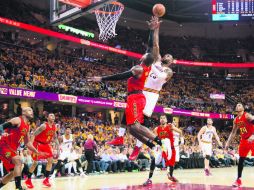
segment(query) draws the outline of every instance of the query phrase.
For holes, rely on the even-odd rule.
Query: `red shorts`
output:
[[[14,169],[15,165],[12,162],[12,158],[18,155],[17,154],[14,150],[12,150],[8,145],[7,146],[5,142],[0,142],[0,160],[2,160],[4,168],[9,172],[10,170]]]
[[[246,157],[250,151],[252,152],[252,156],[254,156],[254,141],[250,142],[247,142],[249,141],[245,139],[241,139],[239,147],[239,156],[242,157]]]
[[[176,153],[175,149],[172,149],[172,156],[170,160],[168,160],[168,158],[167,153],[163,151],[162,153],[162,157],[164,158],[166,166],[174,166],[175,165],[176,157]]]
[[[143,111],[145,107],[146,103],[146,99],[144,95],[142,94],[132,94],[127,97],[127,101],[126,114],[126,121],[127,125],[131,125],[138,121],[139,123],[143,123],[144,122],[144,118]]]
[[[50,144],[44,144],[34,141],[33,145],[38,151],[39,152],[44,152],[47,154],[43,156],[35,154],[36,153],[32,153],[32,156],[33,160],[37,161],[40,160],[47,159],[53,157],[53,152],[52,148]]]

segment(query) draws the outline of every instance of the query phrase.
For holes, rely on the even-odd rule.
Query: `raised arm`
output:
[[[229,137],[226,143],[225,148],[226,150],[229,146],[229,145],[234,137],[236,136],[238,128],[237,127],[235,124],[235,119],[233,123],[233,128]]]
[[[153,53],[155,61],[160,61],[161,59],[159,44],[159,28],[156,28],[154,32],[154,36],[153,47]]]
[[[159,60],[160,59],[159,42],[159,27],[161,22],[158,17],[153,16],[151,20],[148,23],[149,29],[150,27],[150,32],[149,36],[148,45],[147,53],[152,53],[155,61]]]
[[[154,31],[155,30],[151,29],[150,30],[148,41],[148,46],[146,52],[147,53],[153,53],[153,49],[154,39]]]

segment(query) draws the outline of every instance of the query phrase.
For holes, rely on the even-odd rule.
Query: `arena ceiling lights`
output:
[[[135,58],[139,59],[143,56],[141,54],[112,47],[107,45],[83,39],[68,35],[53,31],[39,27],[8,19],[9,18],[0,17],[0,23],[11,26],[34,32],[48,36],[77,43],[93,47],[107,51],[116,53]],[[189,66],[211,67],[224,68],[254,68],[254,62],[250,63],[228,63],[206,62],[198,62],[182,60],[175,60],[175,64]]]

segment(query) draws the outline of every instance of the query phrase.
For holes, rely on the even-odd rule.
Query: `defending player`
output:
[[[238,174],[237,179],[233,185],[235,187],[241,187],[242,185],[241,176],[242,178],[242,173],[244,165],[244,161],[246,157],[250,151],[252,152],[252,156],[254,156],[254,116],[246,112],[245,113],[244,107],[242,103],[238,103],[236,106],[237,117],[234,119],[233,124],[233,129],[226,144],[225,149],[227,150],[233,138],[235,137],[238,130],[239,128],[241,138],[239,148],[239,157],[240,155],[238,166]]]
[[[2,137],[0,135],[0,158],[3,162],[4,166],[9,173],[5,176],[4,176],[0,182],[0,189],[14,178],[15,180],[15,185],[17,190],[23,190],[21,183],[21,169],[22,165],[21,158],[17,153],[17,150],[23,142],[27,147],[30,150],[36,154],[45,155],[44,153],[39,153],[30,140],[30,136],[29,134],[30,130],[30,126],[28,124],[29,120],[33,118],[33,111],[31,107],[27,107],[22,109],[22,116],[13,118],[7,122],[0,125],[0,132],[6,132]]]
[[[167,53],[162,59],[159,52],[159,28],[160,22],[157,17],[153,17],[150,23],[149,23],[151,26],[151,23],[155,23],[156,27],[154,30],[154,36],[153,34],[154,41],[152,51],[155,61],[151,66],[151,70],[148,75],[144,86],[143,93],[145,95],[146,101],[145,107],[143,111],[143,112],[145,120],[144,126],[149,127],[150,126],[149,122],[147,122],[151,116],[153,112],[159,97],[159,93],[165,83],[172,77],[173,73],[171,69],[169,67],[173,62],[173,57]],[[123,137],[125,133],[125,129],[120,127],[119,132],[119,137],[118,137],[107,144],[114,145],[122,145],[123,143]],[[137,143],[132,154],[130,155],[129,159],[132,160],[136,160],[137,157],[139,153],[142,143],[138,141],[137,142]]]
[[[198,134],[198,139],[199,145],[203,153],[204,158],[204,163],[205,167],[204,172],[205,170],[205,175],[208,176],[212,175],[210,171],[209,162],[210,162],[210,158],[212,155],[212,144],[213,136],[215,136],[215,138],[220,146],[222,147],[223,146],[218,135],[216,131],[216,128],[211,124],[213,124],[213,120],[209,118],[208,120],[207,118],[207,125],[202,127]],[[202,139],[201,137],[202,135]]]
[[[144,122],[144,116],[143,111],[145,107],[146,101],[145,97],[143,93],[144,85],[148,75],[150,72],[152,63],[154,63],[154,58],[152,53],[150,53],[153,46],[153,30],[151,30],[149,37],[149,44],[148,53],[144,54],[141,60],[141,64],[134,67],[129,71],[122,73],[110,76],[102,77],[94,77],[90,78],[91,81],[95,81],[118,80],[129,78],[127,82],[128,97],[127,98],[127,105],[125,113],[126,115],[126,123],[129,127],[128,128],[131,134],[149,147],[151,148],[155,146],[154,142],[161,145],[161,142],[159,138],[153,134],[154,133],[142,125]],[[158,23],[152,22],[149,28],[158,27]]]
[[[149,177],[145,183],[143,185],[145,186],[153,184],[151,179],[153,175],[155,168],[155,166],[161,163],[163,157],[166,163],[168,173],[167,175],[169,180],[173,182],[178,182],[178,180],[173,176],[173,172],[175,164],[176,158],[176,153],[174,145],[174,141],[173,132],[176,132],[182,135],[182,131],[179,129],[173,124],[168,124],[166,115],[161,115],[160,118],[160,126],[156,127],[154,130],[155,134],[157,134],[159,138],[161,138],[163,142],[163,146],[162,151],[158,146],[158,150],[154,152],[154,156],[152,156],[152,158],[150,168]]]
[[[31,180],[31,177],[35,170],[38,163],[37,162],[38,160],[45,159],[47,160],[46,170],[45,174],[45,178],[43,181],[43,185],[47,187],[51,187],[51,185],[49,181],[49,176],[52,168],[53,158],[53,151],[51,145],[50,145],[54,139],[58,151],[59,153],[59,144],[56,132],[57,131],[57,127],[56,127],[54,122],[55,120],[55,116],[53,113],[49,113],[47,117],[47,122],[43,123],[41,126],[36,129],[32,137],[31,138],[33,142],[34,147],[36,147],[39,152],[47,152],[47,156],[39,156],[35,154],[32,154],[33,162],[32,166],[30,167],[27,180],[26,179],[25,183],[29,189],[34,187]]]

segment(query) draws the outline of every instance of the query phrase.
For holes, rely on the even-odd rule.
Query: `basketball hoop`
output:
[[[94,11],[96,16],[97,22],[100,30],[99,39],[105,41],[114,37],[117,35],[115,32],[116,25],[124,9],[124,5],[122,3],[114,1],[97,10]]]

